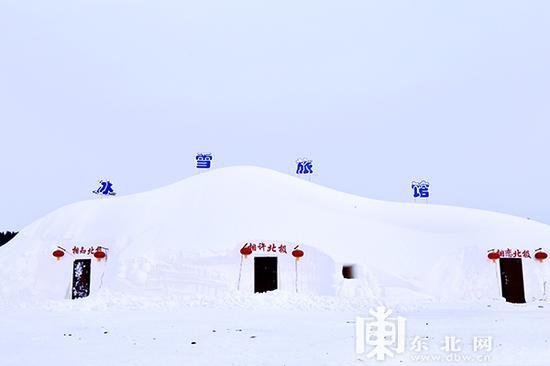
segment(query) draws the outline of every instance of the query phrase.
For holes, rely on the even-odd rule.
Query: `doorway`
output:
[[[525,303],[524,284],[523,279],[522,262],[521,258],[500,258],[500,267],[502,291],[502,295],[506,300],[507,302],[514,303]]]
[[[90,290],[91,264],[91,259],[80,259],[74,261],[73,270],[73,276],[72,299],[82,298],[89,296]]]
[[[254,292],[258,293],[276,290],[278,285],[277,276],[277,257],[254,257]]]

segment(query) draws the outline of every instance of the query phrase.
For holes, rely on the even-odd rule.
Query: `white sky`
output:
[[[367,1],[159,0],[142,1],[102,0],[0,0],[0,165],[2,172],[0,218],[0,230],[19,229],[46,213],[71,202],[93,198],[91,193],[100,178],[111,178],[119,194],[135,193],[165,185],[195,174],[194,155],[196,151],[213,151],[216,167],[249,164],[290,172],[295,159],[304,155],[314,159],[317,183],[366,197],[411,202],[410,179],[427,177],[432,183],[432,203],[474,207],[530,217],[550,224],[549,170],[548,165],[550,129],[550,1],[544,0]]]

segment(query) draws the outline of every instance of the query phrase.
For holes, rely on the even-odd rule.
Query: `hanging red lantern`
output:
[[[292,252],[292,254],[295,258],[297,261],[302,257],[304,256],[304,252],[300,249],[299,250],[297,245]]]
[[[495,263],[500,257],[500,255],[498,251],[492,251],[488,253],[487,257]]]
[[[542,263],[544,260],[548,258],[548,254],[546,252],[542,251],[542,248],[538,248],[534,256],[536,260],[537,260]]]
[[[55,260],[60,260],[64,255],[65,254],[63,250],[59,249],[58,249],[53,252],[53,256],[57,259]]]
[[[94,257],[99,261],[100,261],[106,257],[106,253],[104,252],[100,249],[99,249],[94,253]]]
[[[241,255],[243,255],[245,259],[247,256],[252,254],[252,250],[250,246],[247,244],[245,244],[240,250]]]

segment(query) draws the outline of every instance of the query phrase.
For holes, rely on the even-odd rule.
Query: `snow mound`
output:
[[[285,244],[289,253],[296,244],[307,253],[296,266],[290,254],[279,255],[280,290],[295,292],[295,271],[298,267],[298,289],[300,293],[355,298],[384,299],[398,298],[404,302],[425,299],[462,299],[499,298],[498,273],[485,256],[490,248],[517,247],[539,248],[550,241],[550,227],[528,219],[478,210],[427,204],[383,202],[343,193],[268,169],[244,166],[221,169],[191,177],[175,184],[140,194],[79,202],[61,208],[29,225],[14,239],[0,249],[0,294],[6,296],[60,299],[69,298],[72,278],[72,247],[108,247],[108,259],[92,264],[91,295],[103,290],[127,295],[152,296],[182,294],[221,297],[236,291],[251,293],[253,286],[253,258],[243,259],[241,282],[238,283],[240,264],[239,249],[247,242]],[[526,284],[526,294],[540,297],[542,283],[548,280],[547,262],[533,269],[525,268],[525,276],[534,278],[532,286]],[[351,280],[342,279],[341,268],[347,264],[356,266],[358,277]],[[59,262],[51,254],[58,245],[69,251]]]

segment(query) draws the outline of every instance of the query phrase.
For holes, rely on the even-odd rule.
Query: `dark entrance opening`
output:
[[[277,257],[255,257],[254,260],[254,292],[261,292],[272,291],[277,289]]]
[[[73,280],[72,295],[72,299],[82,298],[88,296],[90,292],[90,286],[91,264],[91,259],[81,259],[74,261],[73,270]]]
[[[521,258],[500,258],[500,267],[502,290],[502,296],[505,298],[507,302],[514,303],[525,303],[524,286],[523,280],[522,263]]]
[[[344,265],[342,269],[342,274],[345,279],[354,279],[355,277],[355,270],[353,265]]]

